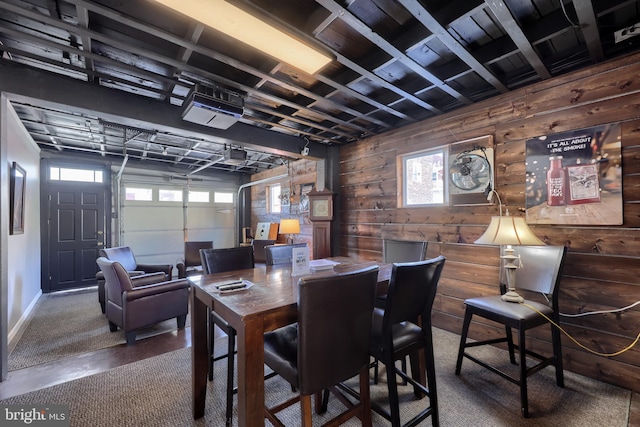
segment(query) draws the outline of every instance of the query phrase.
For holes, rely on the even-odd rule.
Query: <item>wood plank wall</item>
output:
[[[495,143],[496,188],[512,215],[524,216],[525,202],[525,141],[533,137],[612,123],[621,123],[622,138],[624,221],[622,226],[601,226],[533,225],[532,230],[549,245],[567,245],[568,254],[561,284],[561,311],[569,314],[621,308],[640,300],[640,128],[640,55],[634,55],[530,86],[451,113],[345,146],[341,150],[341,188],[333,189],[341,199],[341,255],[381,260],[383,238],[420,239],[429,240],[429,256],[444,254],[447,259],[434,310],[434,325],[460,334],[464,298],[496,293],[500,262],[497,248],[473,245],[497,210],[497,206],[397,208],[396,155],[448,144],[485,135],[493,135]],[[606,314],[562,319],[562,326],[583,345],[598,352],[613,353],[629,345],[640,331],[640,305],[619,314]],[[604,357],[591,354],[563,335],[565,369],[639,392],[640,345],[616,357]],[[546,327],[530,337],[529,347],[544,353],[550,353],[549,333]],[[487,323],[475,323],[471,331],[471,338],[496,336],[497,328]]]
[[[281,218],[299,218],[301,226],[301,231],[299,235],[293,237],[295,243],[307,243],[312,251],[312,225],[308,218],[308,213],[301,213],[299,208],[300,198],[300,185],[311,184],[316,185],[317,170],[315,161],[307,160],[297,160],[289,165],[276,168],[252,175],[251,180],[256,181],[288,173],[289,177],[284,179],[271,181],[261,184],[257,184],[251,187],[251,226],[254,231],[258,222],[279,222]],[[275,214],[267,211],[267,186],[281,183],[281,188],[290,188],[292,193],[289,208],[283,207],[283,212]],[[286,242],[285,238],[279,235],[279,241]]]

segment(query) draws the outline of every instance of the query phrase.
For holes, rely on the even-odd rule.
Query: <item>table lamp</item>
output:
[[[506,210],[506,214],[502,216],[502,204],[498,193],[492,190],[496,194],[499,204],[499,216],[492,216],[489,226],[486,230],[474,243],[479,244],[504,245],[503,255],[500,257],[504,262],[505,275],[507,279],[507,285],[508,291],[501,296],[503,301],[520,303],[525,300],[516,292],[516,288],[515,269],[520,268],[522,263],[515,261],[520,259],[513,246],[522,245],[545,245],[545,243],[536,237],[528,226],[524,218],[509,216],[508,209]]]
[[[300,223],[299,219],[281,219],[279,226],[279,234],[283,234],[288,235],[287,242],[293,245],[293,234],[300,234]]]

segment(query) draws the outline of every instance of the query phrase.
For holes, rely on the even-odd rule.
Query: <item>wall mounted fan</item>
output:
[[[488,186],[493,187],[492,183],[493,171],[493,150],[489,148],[483,148],[470,151],[463,152],[451,157],[449,168],[449,190],[450,194],[459,194],[482,193],[486,190]]]

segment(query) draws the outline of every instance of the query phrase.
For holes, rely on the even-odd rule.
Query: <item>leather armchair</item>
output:
[[[130,247],[126,246],[118,247],[100,249],[99,253],[101,257],[104,257],[110,260],[119,262],[131,276],[135,276],[155,272],[165,272],[165,280],[172,280],[172,274],[173,266],[169,264],[162,264],[158,265],[152,264],[138,264]],[[98,297],[102,312],[105,313],[105,304],[106,300],[105,293],[105,279],[102,271],[97,271],[96,276],[98,287]]]
[[[176,267],[178,271],[178,278],[185,278],[190,275],[197,274],[202,274],[202,267],[199,249],[213,249],[213,241],[188,241],[183,244],[185,245],[184,249],[185,257],[183,262],[177,263]]]
[[[184,328],[188,311],[189,283],[184,279],[166,281],[165,272],[159,272],[131,277],[125,269],[119,262],[100,257],[96,260],[104,275],[106,291],[106,313],[111,332],[115,332],[119,326],[125,333],[127,345],[134,343],[137,330],[163,321],[176,316],[178,329]]]

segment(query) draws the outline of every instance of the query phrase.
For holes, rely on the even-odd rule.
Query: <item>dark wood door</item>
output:
[[[50,183],[47,197],[48,209],[48,223],[46,232],[48,236],[48,254],[43,259],[43,292],[52,292],[96,285],[95,275],[98,269],[96,262],[99,249],[103,248],[105,243],[105,203],[108,193],[105,187],[99,184],[75,183],[70,182],[58,183]]]

